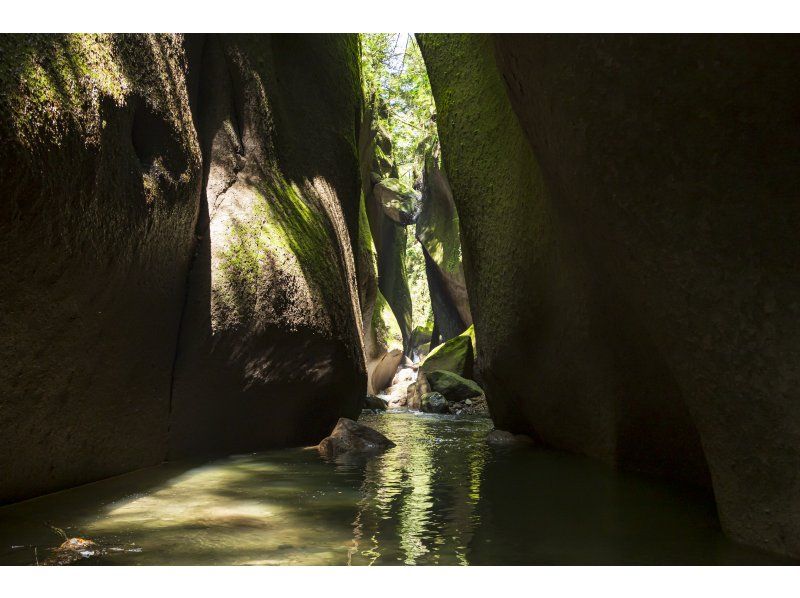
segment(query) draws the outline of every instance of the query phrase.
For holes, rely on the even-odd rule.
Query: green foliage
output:
[[[414,35],[409,33],[379,33],[375,34],[361,34],[362,54],[362,72],[365,98],[378,97],[388,109],[387,114],[377,116],[390,135],[393,147],[393,156],[401,178],[405,178],[411,185],[422,171],[423,155],[420,149],[422,143],[436,137],[435,107],[426,69]]]
[[[387,131],[392,143],[392,156],[402,182],[409,186],[414,184],[423,171],[425,148],[436,141],[435,107],[426,68],[414,35],[409,33],[360,34],[362,53],[362,81],[366,99],[376,98],[388,109],[384,112],[377,110],[375,115],[379,125]],[[423,254],[421,246],[411,233],[407,237],[406,265],[407,277],[412,303],[412,327],[424,326],[433,319]]]

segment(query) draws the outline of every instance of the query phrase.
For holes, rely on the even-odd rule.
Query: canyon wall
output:
[[[361,113],[357,38],[353,36],[284,35],[280,36],[80,35],[5,35],[0,38],[0,172],[5,190],[0,205],[0,475],[0,503],[17,500],[161,462],[167,456],[318,441],[341,415],[355,415],[366,384],[352,253],[358,233],[359,179],[356,139]]]
[[[548,445],[601,458],[609,463],[713,487],[723,528],[734,539],[780,553],[800,556],[800,483],[796,474],[800,465],[800,277],[799,127],[798,38],[775,36],[531,36],[422,35],[420,41],[437,105],[444,161],[461,220],[465,273],[478,342],[478,365],[497,427],[528,433]]]
[[[206,173],[197,234],[199,242],[190,280],[175,370],[170,455],[257,450],[264,447],[316,442],[332,429],[339,416],[356,417],[366,390],[360,313],[351,240],[357,239],[360,186],[356,123],[361,109],[357,38],[337,35],[311,36],[261,34],[188,36],[189,78],[197,84],[194,107]]]

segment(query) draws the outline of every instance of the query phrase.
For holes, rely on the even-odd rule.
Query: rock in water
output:
[[[503,430],[494,429],[486,436],[486,442],[493,446],[501,446],[528,445],[533,444],[533,439],[526,435],[520,434],[516,434]]]
[[[444,396],[438,392],[431,392],[422,396],[421,403],[421,410],[430,413],[448,413],[448,403]]]
[[[393,447],[396,445],[380,433],[369,427],[346,418],[340,418],[331,434],[320,442],[317,448],[321,455],[327,458],[335,458],[341,454],[354,452],[361,453],[376,453]]]
[[[452,372],[441,370],[426,373],[427,380],[433,390],[442,394],[450,401],[458,401],[483,395],[483,390],[474,381],[466,379]]]
[[[367,394],[364,399],[362,407],[363,409],[367,409],[385,411],[387,407],[386,402],[381,399],[381,398],[371,394]]]

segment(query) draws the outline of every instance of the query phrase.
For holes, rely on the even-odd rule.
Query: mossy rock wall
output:
[[[362,323],[354,259],[365,248],[358,232],[361,193],[357,149],[357,117],[361,111],[357,38],[350,35],[210,35],[188,39],[190,69],[199,69],[195,114],[206,163],[205,195],[201,204],[200,241],[192,272],[175,374],[170,455],[177,456],[204,451],[222,452],[255,450],[271,446],[317,442],[329,432],[339,416],[356,417],[367,386],[361,335]]]
[[[458,335],[473,323],[462,263],[458,214],[447,177],[441,167],[438,148],[429,148],[426,154],[423,176],[422,208],[416,222],[415,234],[423,249],[432,308],[439,338],[432,342],[446,341]]]
[[[712,485],[723,529],[739,541],[800,557],[800,486],[796,474],[800,461],[800,328],[797,324],[800,307],[800,244],[796,243],[800,222],[797,119],[799,43],[797,38],[776,36],[422,36],[421,43],[437,104],[444,159],[461,219],[465,269],[478,340],[479,365],[497,427],[529,433],[551,445],[592,455],[629,467]]]
[[[0,35],[0,179],[4,185],[0,208],[0,468],[0,502],[21,499],[161,462],[166,455],[171,376],[202,178],[200,153],[191,117],[185,81],[186,68],[180,35],[19,35]]]
[[[379,199],[374,192],[375,185],[382,179],[397,179],[398,174],[392,158],[392,145],[388,133],[379,126],[373,116],[374,111],[384,109],[373,99],[365,108],[361,123],[361,129],[359,138],[360,168],[366,215],[370,226],[370,232],[375,248],[378,286],[392,309],[399,324],[406,346],[410,339],[412,319],[412,306],[405,261],[406,257],[407,235],[406,226],[395,222],[387,216]],[[368,275],[359,276],[367,285]]]
[[[12,501],[159,463],[168,457],[312,443],[327,435],[340,416],[356,417],[366,386],[355,253],[374,267],[374,254],[359,231],[367,216],[361,206],[357,138],[362,105],[357,40],[355,35],[7,35],[0,39],[0,173],[5,188],[0,207],[0,351],[3,367],[0,371],[0,502]]]

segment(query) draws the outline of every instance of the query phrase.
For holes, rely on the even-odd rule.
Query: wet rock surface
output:
[[[514,434],[504,430],[494,429],[489,432],[486,438],[487,443],[494,446],[527,446],[532,445],[534,441],[529,436],[521,434]]]
[[[425,393],[421,398],[421,409],[423,412],[434,413],[449,413],[448,403],[444,396],[437,392]]]
[[[369,394],[365,396],[362,406],[363,409],[371,410],[384,411],[387,409],[387,404],[384,400],[379,397],[374,395]]]
[[[331,435],[323,439],[317,447],[320,454],[329,459],[333,459],[346,453],[373,454],[394,447],[394,443],[379,432],[370,427],[346,418],[340,418]]]
[[[450,401],[461,401],[466,399],[470,399],[484,395],[483,391],[479,385],[473,381],[462,377],[452,372],[441,370],[437,370],[426,373],[427,379],[432,389],[442,394]]]

